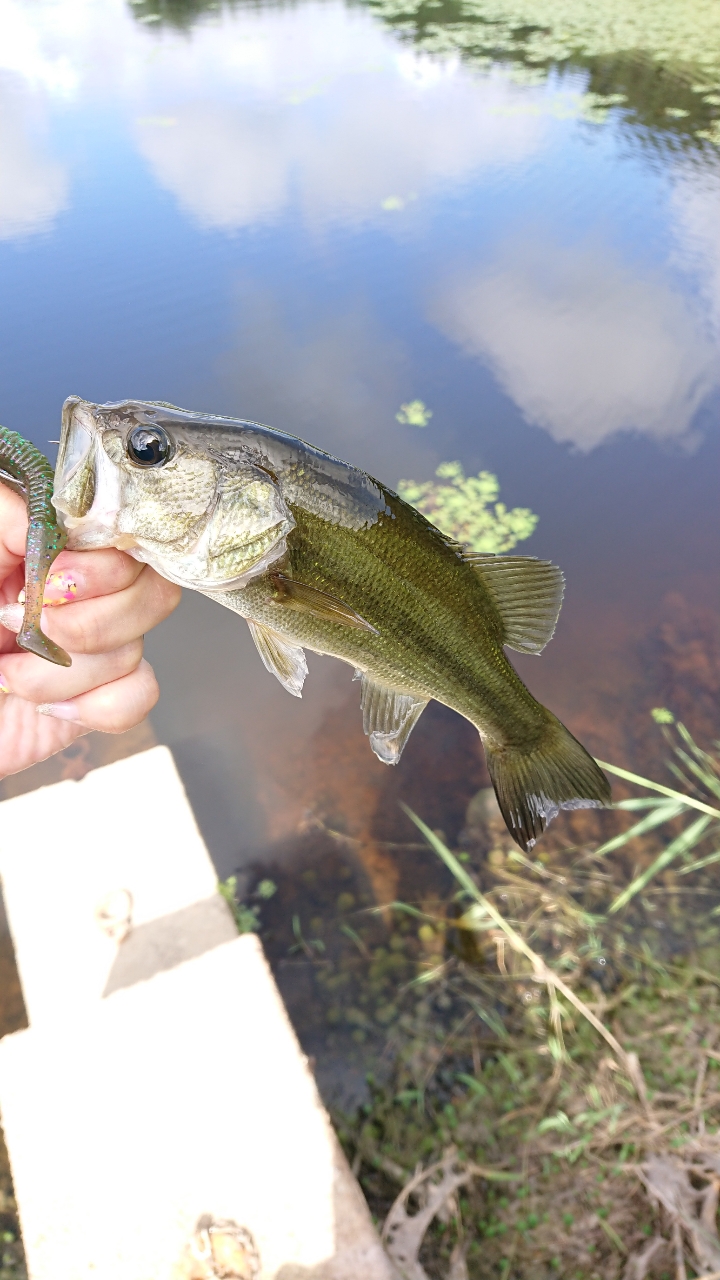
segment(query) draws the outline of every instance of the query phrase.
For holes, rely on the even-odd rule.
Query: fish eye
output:
[[[158,426],[150,427],[136,427],[130,433],[126,442],[126,449],[129,459],[134,465],[145,468],[159,467],[168,461],[172,453],[172,444],[170,438],[163,428]]]

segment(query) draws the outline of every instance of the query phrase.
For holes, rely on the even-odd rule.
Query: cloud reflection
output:
[[[390,332],[360,303],[346,310],[320,309],[290,317],[286,299],[262,288],[244,284],[238,290],[240,322],[232,348],[219,358],[217,369],[227,396],[224,411],[265,422],[278,429],[286,430],[347,459],[391,483],[407,472],[408,432],[395,422],[397,406],[414,387],[412,363],[404,344]],[[414,433],[412,448],[414,465],[430,470],[437,464],[436,445],[427,433]]]
[[[464,77],[445,76],[414,81],[407,74],[407,54],[401,67],[375,74],[370,94],[361,74],[343,82],[336,93],[331,85],[314,93],[291,95],[283,101],[228,102],[208,85],[203,97],[179,102],[173,93],[169,113],[175,123],[139,121],[136,134],[138,146],[156,178],[202,226],[232,230],[279,216],[297,201],[307,223],[372,219],[390,225],[394,213],[489,166],[507,166],[525,158],[540,145],[545,126],[541,119],[491,114],[490,108],[518,91],[502,80],[473,84]],[[312,25],[297,29],[300,44],[312,34]],[[373,29],[363,32],[371,46],[378,41]]]
[[[673,190],[671,201],[676,247],[672,261],[684,271],[696,277],[700,294],[707,306],[710,322],[716,339],[720,339],[720,235],[718,228],[720,221],[720,168],[709,166],[703,171],[691,169],[679,175]]]
[[[366,12],[337,3],[306,3],[295,8],[249,8],[207,16],[191,33],[151,29],[134,21],[123,0],[107,0],[100,6],[84,0],[57,0],[28,6],[16,0],[0,0],[0,67],[9,67],[34,92],[77,101],[116,103],[126,110],[138,147],[156,179],[202,227],[234,230],[278,217],[293,207],[311,224],[371,218],[397,228],[398,212],[488,166],[504,168],[524,159],[541,145],[548,126],[547,118],[520,115],[510,109],[529,93],[498,75],[474,81],[456,58],[440,61],[403,47]]]
[[[64,167],[47,155],[37,134],[37,124],[31,104],[25,91],[7,81],[0,81],[0,241],[37,233],[47,229],[57,214],[67,205],[68,183]]]
[[[463,274],[439,288],[430,305],[430,318],[455,342],[490,365],[500,383],[528,420],[546,429],[555,440],[589,450],[620,431],[638,431],[660,441],[679,440],[692,445],[692,422],[697,409],[719,381],[716,351],[700,311],[660,273],[626,265],[612,249],[598,244],[563,245],[540,241],[504,246],[492,266]]]

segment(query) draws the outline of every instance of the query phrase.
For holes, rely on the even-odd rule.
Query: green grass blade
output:
[[[627,811],[632,812],[646,810],[663,805],[667,802],[664,798],[649,797],[647,798],[634,798],[616,802],[610,807],[614,810]]]
[[[720,809],[714,807],[687,795],[613,765],[596,759],[597,764],[603,769],[617,776],[646,788],[660,793],[681,802],[685,805],[720,819]]]
[[[383,915],[388,911],[397,911],[425,921],[431,921],[437,918],[402,901],[396,900],[390,903],[380,906],[368,908],[355,914]]]
[[[401,802],[400,806],[406,814],[417,827],[431,846],[445,863],[457,881],[467,893],[483,906],[490,915],[497,914],[491,907],[469,874],[458,860],[433,831],[407,806]]]
[[[715,852],[684,867],[680,869],[679,874],[684,875],[720,861],[720,850],[716,850]]]
[[[595,851],[595,856],[604,855],[621,847],[636,837],[641,835],[657,826],[678,816],[685,808],[684,804],[679,802],[660,801],[652,812],[647,816],[643,818],[629,829],[608,841]]]
[[[506,935],[515,951],[524,955],[531,963],[535,976],[546,984],[552,1007],[558,1008],[557,992],[563,995],[609,1044],[640,1097],[644,1096],[642,1086],[637,1083],[638,1073],[637,1064],[632,1055],[628,1055],[613,1033],[605,1026],[585,1002],[548,966],[544,960],[505,919],[490,900],[486,898],[458,860],[435,834],[408,806],[400,801],[400,806],[465,890]],[[548,1046],[551,1047],[552,1037],[548,1037]],[[564,1052],[560,1046],[560,1056]]]
[[[680,748],[676,748],[676,753],[686,766],[701,782],[705,787],[720,799],[720,779],[706,767],[699,764],[689,755]]]
[[[466,998],[476,1014],[488,1027],[499,1040],[507,1042],[510,1038],[509,1033],[500,1019],[495,1013],[471,997]]]
[[[683,723],[678,722],[676,726],[679,734],[686,744],[691,752],[699,762],[707,767],[710,772],[719,777],[720,760],[706,752],[698,746]],[[715,744],[720,746],[720,743]]]
[[[630,885],[614,900],[609,909],[609,913],[615,913],[625,906],[627,902],[644,888],[650,880],[676,858],[699,842],[710,822],[710,818],[705,816],[699,818],[669,845],[648,868],[632,881]]]

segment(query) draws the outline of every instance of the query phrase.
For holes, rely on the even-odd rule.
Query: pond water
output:
[[[570,58],[509,40],[499,4],[490,36],[469,38],[458,7],[341,4],[199,6],[115,0],[5,0],[0,11],[0,270],[2,274],[0,420],[52,453],[62,401],[73,392],[98,402],[137,396],[261,421],[306,438],[395,486],[402,480],[429,481],[443,460],[498,475],[502,501],[537,513],[537,528],[519,549],[560,563],[568,581],[557,635],[542,658],[516,659],[524,679],[595,754],[642,773],[662,759],[648,711],[670,705],[705,744],[717,735],[720,651],[718,638],[720,195],[713,55],[704,48],[650,49],[614,59],[603,48]],[[393,897],[402,878],[393,844],[414,839],[398,799],[455,841],[471,797],[487,781],[476,735],[462,719],[433,704],[423,716],[396,771],[377,762],[363,736],[358,694],[347,666],[313,656],[303,701],[292,700],[260,664],[245,623],[204,599],[187,594],[176,614],[147,639],[163,693],[151,720],[154,736],[172,747],[219,871],[291,861],[309,832],[330,827],[356,851],[375,899]],[[432,412],[425,425],[397,420],[401,405],[418,400]]]

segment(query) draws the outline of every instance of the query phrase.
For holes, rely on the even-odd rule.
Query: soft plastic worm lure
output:
[[[40,626],[45,584],[50,567],[66,543],[66,535],[59,527],[52,502],[53,484],[53,470],[47,459],[35,447],[16,432],[0,426],[0,479],[25,498],[28,510],[28,525],[25,562],[25,602],[22,628],[16,639],[20,648],[62,666],[70,666],[72,661],[69,655],[43,633]]]

